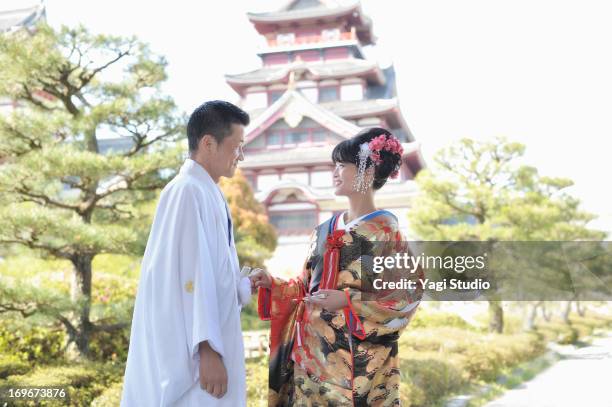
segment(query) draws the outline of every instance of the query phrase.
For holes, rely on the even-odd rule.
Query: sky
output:
[[[372,18],[377,45],[366,53],[384,65],[394,63],[401,110],[427,161],[441,148],[464,137],[485,140],[500,136],[526,144],[525,162],[537,167],[542,175],[569,177],[575,182],[570,192],[582,200],[584,209],[600,216],[591,227],[612,231],[612,154],[612,69],[610,3],[606,0],[362,0],[363,11]],[[252,70],[261,66],[256,51],[262,40],[246,17],[246,12],[277,10],[286,0],[165,1],[125,0],[86,1],[68,0],[47,0],[47,19],[52,26],[83,24],[93,32],[120,35],[135,35],[152,46],[153,51],[167,57],[169,79],[163,90],[173,97],[181,109],[188,113],[205,100],[218,99],[237,101],[237,95],[225,82],[224,75]]]

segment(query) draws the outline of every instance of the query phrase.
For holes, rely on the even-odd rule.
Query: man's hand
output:
[[[270,274],[266,270],[260,269],[255,269],[249,276],[251,283],[253,291],[254,290],[259,287],[267,288],[271,288],[272,282],[272,278]]]
[[[222,359],[220,355],[210,347],[207,341],[200,343],[199,348],[200,362],[199,366],[200,380],[200,384],[201,388],[216,398],[220,398],[224,396],[227,391],[227,387],[228,381],[227,372]]]

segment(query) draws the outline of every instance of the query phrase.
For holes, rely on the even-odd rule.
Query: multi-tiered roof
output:
[[[249,13],[248,17],[265,42],[258,52],[263,66],[253,71],[226,76],[227,83],[241,96],[241,104],[251,115],[252,121],[246,132],[246,160],[241,167],[258,192],[258,197],[268,205],[284,203],[277,197],[292,195],[281,190],[298,189],[302,192],[293,195],[293,202],[309,201],[316,205],[319,212],[338,211],[344,205],[333,194],[333,189],[311,181],[325,169],[331,182],[331,151],[335,144],[358,133],[362,128],[377,126],[388,128],[403,142],[405,150],[401,172],[402,181],[386,187],[377,195],[377,199],[386,201],[382,206],[405,206],[414,189],[406,184],[425,166],[419,148],[400,111],[395,87],[395,72],[393,66],[382,67],[375,61],[367,59],[365,49],[375,43],[371,20],[363,14],[359,1],[293,0],[276,12]],[[261,175],[269,177],[275,173],[279,173],[279,183],[262,186],[257,181]],[[301,174],[290,181],[284,181],[292,171],[306,171],[308,176]]]

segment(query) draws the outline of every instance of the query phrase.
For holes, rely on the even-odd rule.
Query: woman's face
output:
[[[339,196],[347,196],[355,193],[354,187],[356,174],[357,174],[357,168],[355,164],[338,162],[335,167],[333,174],[333,179],[334,193]]]

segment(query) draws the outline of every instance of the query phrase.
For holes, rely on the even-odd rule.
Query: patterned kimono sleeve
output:
[[[297,306],[296,300],[300,299],[305,295],[312,271],[311,263],[316,247],[317,229],[312,232],[310,239],[309,251],[299,276],[290,280],[286,280],[275,277],[272,278],[272,285],[270,289],[260,288],[258,291],[258,313],[261,320],[282,319]]]
[[[359,339],[373,338],[377,336],[398,333],[408,325],[411,319],[415,314],[423,294],[423,288],[420,282],[424,277],[423,270],[419,269],[412,273],[396,268],[384,270],[385,280],[399,281],[401,277],[413,282],[415,290],[402,289],[378,290],[366,293],[361,288],[366,286],[362,280],[355,286],[349,287],[344,289],[349,304],[344,310],[345,317],[350,332]],[[406,242],[402,242],[402,237],[398,230],[385,234],[387,240],[379,245],[373,254],[377,256],[393,256],[397,253],[410,253]]]
[[[315,244],[311,244],[307,259],[299,277],[288,281],[278,278],[274,278],[270,289],[259,288],[258,297],[258,314],[262,320],[270,320],[270,347],[269,370],[269,391],[268,402],[269,406],[286,406],[292,390],[293,364],[291,356],[295,334],[295,327],[298,314],[303,307],[303,303],[299,301],[304,295],[309,283],[312,271],[312,265],[313,249],[316,245],[316,230],[310,239]]]

